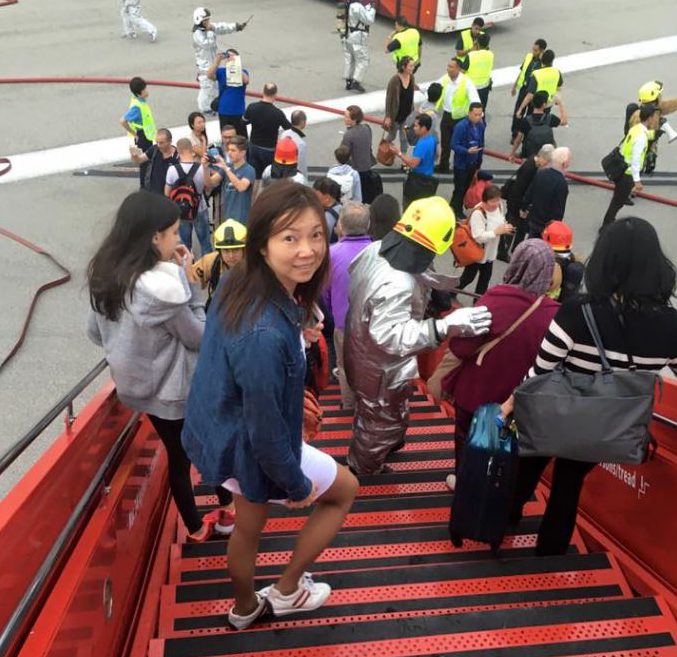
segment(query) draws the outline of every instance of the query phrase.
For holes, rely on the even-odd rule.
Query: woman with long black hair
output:
[[[236,511],[235,529],[228,544],[228,566],[234,589],[235,602],[228,615],[229,624],[237,629],[246,629],[270,608],[278,616],[316,609],[326,601],[331,591],[328,584],[314,582],[306,570],[338,532],[357,492],[357,479],[328,455],[302,441],[305,363],[302,329],[312,320],[315,303],[325,283],[329,267],[327,229],[322,208],[313,190],[285,179],[263,190],[250,210],[244,261],[235,267],[214,295],[187,407],[183,444],[207,484],[222,485],[233,493]],[[257,592],[253,585],[259,538],[268,517],[271,502],[295,509],[316,505],[302,529],[289,562],[277,582]]]
[[[188,541],[199,542],[206,540],[218,524],[224,534],[232,530],[232,519],[217,511],[201,518],[196,507],[190,477],[190,463],[180,442],[186,400],[204,329],[204,310],[199,285],[189,285],[192,257],[189,250],[179,242],[179,208],[166,197],[140,190],[128,196],[120,206],[113,226],[89,264],[87,275],[91,308],[87,330],[89,338],[104,349],[118,396],[126,406],[146,414],[167,449],[170,490],[189,533]],[[228,495],[220,497],[225,505],[229,502]]]
[[[588,374],[602,371],[601,358],[585,321],[582,309],[584,303],[590,303],[609,362],[614,370],[632,369],[628,354],[638,369],[659,371],[668,366],[677,372],[677,311],[670,303],[675,293],[676,277],[675,267],[662,250],[656,231],[650,223],[640,218],[630,217],[611,224],[598,238],[585,271],[586,296],[563,304],[553,319],[543,340],[529,377],[551,371],[560,363],[569,371]],[[542,555],[565,554],[575,525],[579,496],[586,476],[597,463],[559,458],[555,458],[552,487],[538,535],[536,553]],[[551,457],[520,457],[517,486],[512,512],[512,522],[517,523],[521,517],[523,507],[534,491]],[[503,405],[503,414],[508,415],[512,410],[512,398]]]

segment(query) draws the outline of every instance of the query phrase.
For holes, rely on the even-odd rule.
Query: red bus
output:
[[[425,30],[436,32],[452,32],[470,27],[473,19],[480,16],[489,24],[520,17],[522,8],[522,0],[381,0],[377,4],[377,14],[392,18],[398,15],[404,15],[412,26]]]

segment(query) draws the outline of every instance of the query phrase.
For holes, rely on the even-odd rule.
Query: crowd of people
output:
[[[563,80],[543,39],[536,40],[514,84],[513,159],[521,148],[522,165],[502,189],[480,176],[493,57],[482,19],[461,34],[445,75],[429,87],[424,105],[414,107],[415,73],[421,63],[421,35],[400,16],[386,46],[396,68],[387,86],[385,114],[386,148],[407,168],[402,204],[383,190],[372,147],[373,134],[358,104],[344,110],[345,133],[334,151],[335,163],[310,183],[305,113],[299,109],[288,118],[276,103],[277,85],[265,83],[261,100],[244,106],[249,75],[235,49],[219,53],[215,35],[243,30],[247,23],[212,23],[210,11],[200,7],[193,13],[200,109],[187,117],[189,136],[173,142],[169,129],[156,129],[143,78],[131,79],[132,100],[120,124],[135,138],[130,157],[140,166],[140,189],[123,200],[110,231],[89,264],[88,279],[91,308],[87,335],[104,349],[121,402],[146,414],[168,451],[170,488],[191,542],[203,542],[215,534],[229,536],[228,563],[236,597],[227,617],[232,628],[245,629],[268,611],[278,616],[316,609],[329,599],[330,586],[313,580],[307,570],[339,530],[358,490],[358,476],[389,472],[388,457],[406,444],[412,383],[418,378],[417,355],[447,344],[448,350],[429,387],[455,404],[455,467],[462,463],[473,414],[482,403],[503,402],[504,414],[511,414],[511,393],[523,378],[561,367],[584,373],[599,370],[600,362],[581,316],[582,302],[591,302],[616,369],[677,367],[677,312],[669,305],[675,290],[675,268],[662,251],[654,228],[641,218],[614,219],[636,182],[661,119],[660,93],[638,107],[620,153],[626,164],[587,267],[573,253],[573,233],[564,221],[570,149],[554,145],[553,129],[568,121],[558,90]],[[564,554],[572,535],[583,478],[596,464],[556,459],[553,488],[538,536],[537,554]],[[293,509],[314,507],[276,584],[257,591],[253,579],[259,541],[272,503]],[[342,407],[355,412],[346,467],[311,444],[322,420],[317,397],[332,372],[340,386]],[[368,59],[367,37],[375,16],[372,6],[350,1],[345,8],[346,88],[360,92]],[[453,248],[462,220],[478,251],[459,279],[435,270],[434,259]],[[510,522],[517,523],[549,458],[521,458]],[[190,463],[218,496],[220,508],[200,518],[191,488]],[[437,195],[436,173],[449,171],[452,151],[454,191],[449,202]],[[452,299],[477,278],[477,303],[461,308]],[[220,139],[212,141],[205,131],[208,111],[220,115]],[[490,287],[495,259],[509,261],[501,284]],[[451,473],[446,482],[452,490],[458,483]]]

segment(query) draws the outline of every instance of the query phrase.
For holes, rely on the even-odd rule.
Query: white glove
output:
[[[486,306],[461,308],[441,319],[436,320],[436,326],[439,336],[443,339],[450,337],[471,337],[481,335],[487,333],[490,329],[492,317],[490,312]]]

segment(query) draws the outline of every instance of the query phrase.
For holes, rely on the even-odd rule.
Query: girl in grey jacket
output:
[[[186,401],[204,329],[205,314],[198,285],[187,282],[193,257],[179,239],[179,210],[173,202],[161,196],[142,191],[131,194],[123,201],[112,228],[89,265],[88,276],[91,310],[88,320],[87,333],[91,340],[104,348],[118,396],[124,404],[147,415],[167,449],[171,493],[190,535],[189,540],[202,541],[209,537],[219,518],[208,516],[204,523],[197,511],[190,479],[190,463],[180,441]]]

